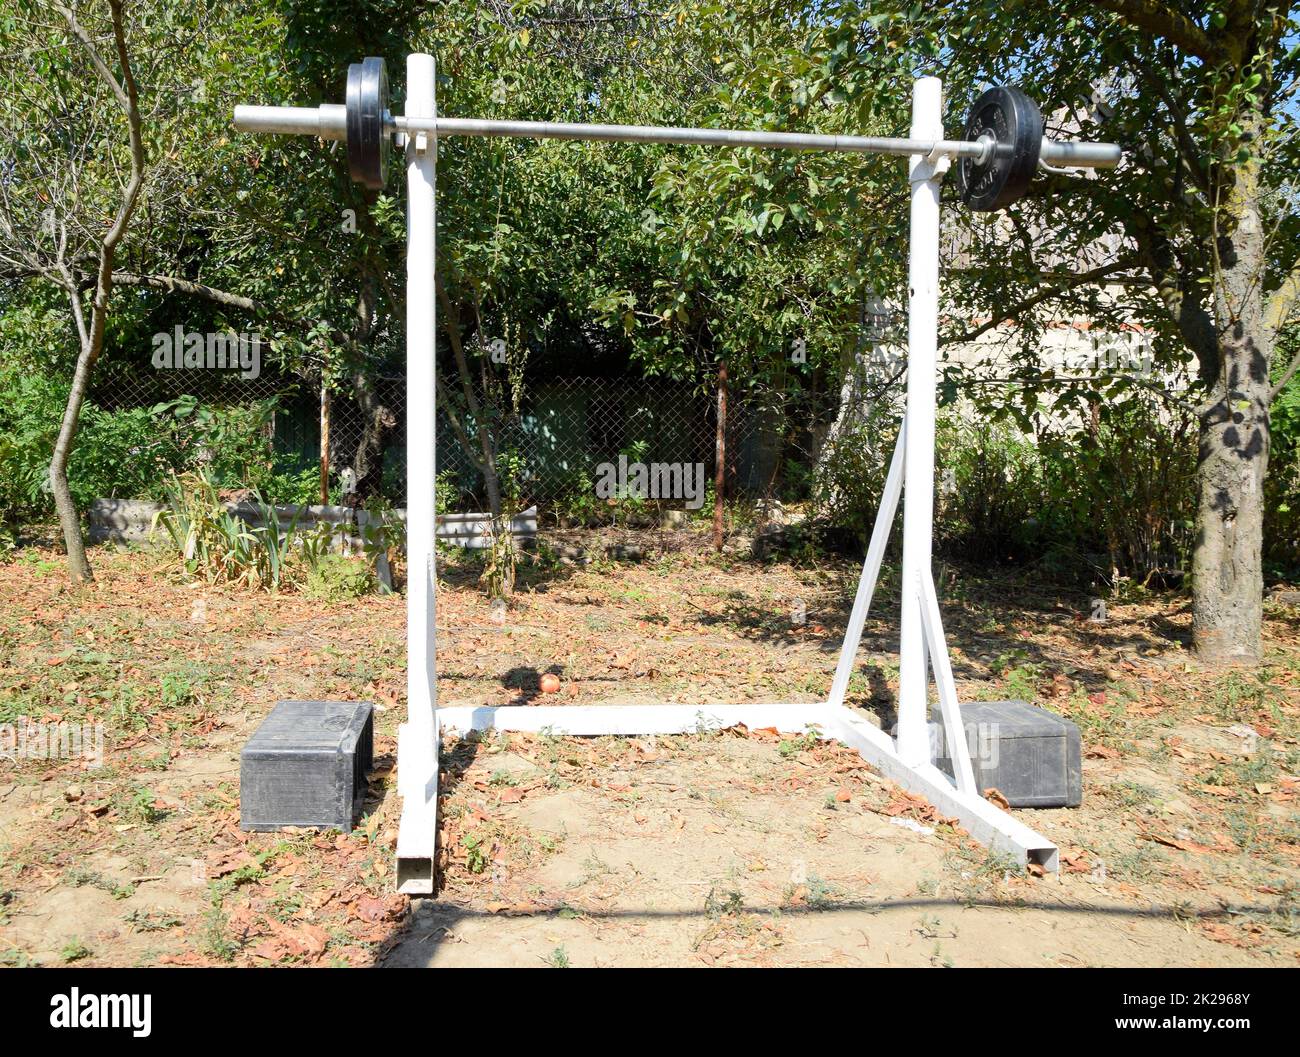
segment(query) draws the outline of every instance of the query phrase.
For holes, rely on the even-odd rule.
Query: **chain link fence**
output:
[[[528,381],[516,408],[506,393],[475,386],[467,399],[458,377],[442,374],[438,385],[450,388],[439,402],[437,466],[443,494],[456,493],[451,510],[483,509],[486,501],[481,429],[496,452],[523,505],[562,514],[601,497],[601,488],[636,489],[637,466],[645,467],[651,482],[675,467],[689,489],[697,482],[711,493],[716,469],[717,394],[699,386],[659,379],[571,377]],[[91,394],[92,403],[106,412],[144,409],[156,416],[160,429],[182,437],[191,459],[259,468],[226,485],[253,485],[263,469],[279,483],[291,478],[305,494],[270,496],[279,501],[318,502],[323,431],[328,435],[329,502],[379,494],[398,507],[405,502],[405,423],[409,410],[403,375],[369,374],[361,388],[346,379],[322,404],[320,380],[264,369],[247,378],[236,370],[116,370],[105,364]],[[733,390],[728,393],[725,436],[726,497],[735,499],[788,494],[806,480],[819,443],[834,416],[838,392]],[[669,506],[704,502],[703,494],[663,495]]]

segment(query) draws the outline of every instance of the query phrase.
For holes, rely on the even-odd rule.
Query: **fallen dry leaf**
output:
[[[356,901],[356,913],[363,920],[374,923],[398,920],[404,916],[406,911],[406,900],[404,896],[394,895],[385,897],[364,896]]]
[[[242,847],[227,850],[207,860],[206,865],[207,876],[212,878],[221,877],[245,867],[257,867],[257,860]]]

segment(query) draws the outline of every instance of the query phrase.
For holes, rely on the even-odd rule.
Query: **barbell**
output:
[[[351,179],[371,189],[383,188],[393,135],[427,132],[439,136],[455,135],[720,145],[924,156],[929,159],[950,158],[956,163],[958,185],[963,202],[974,211],[1001,210],[1024,195],[1040,162],[1082,167],[1113,167],[1121,161],[1122,151],[1114,144],[1046,139],[1040,110],[1022,90],[1009,87],[990,88],[975,101],[961,141],[847,136],[739,130],[395,116],[388,109],[388,81],[383,58],[369,57],[348,67],[346,105],[324,104],[316,108],[237,106],[234,117],[235,127],[243,131],[312,135],[346,142]]]

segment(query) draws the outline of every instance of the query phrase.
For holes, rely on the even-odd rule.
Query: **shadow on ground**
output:
[[[432,898],[412,900],[411,911],[383,946],[375,963],[377,967],[412,968],[433,966],[444,944],[463,942],[458,932],[471,923],[500,922],[503,928],[511,921],[527,920],[541,927],[548,921],[580,921],[595,923],[677,921],[684,927],[698,928],[719,918],[705,909],[686,911],[645,908],[605,910],[575,908],[563,905],[529,914],[487,911]],[[1058,921],[1083,917],[1113,921],[1138,920],[1170,922],[1184,927],[1191,921],[1223,919],[1223,911],[1136,907],[1120,905],[1066,906],[1046,901],[1018,900],[1013,903],[981,902],[943,898],[908,898],[892,900],[834,902],[817,908],[747,907],[744,912],[759,919],[821,918],[828,921],[843,915],[908,913],[933,914],[963,910],[1043,911]],[[1272,907],[1234,908],[1235,914],[1269,914]],[[537,966],[555,965],[542,956],[535,957]]]

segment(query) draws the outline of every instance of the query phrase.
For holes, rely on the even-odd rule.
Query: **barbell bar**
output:
[[[1039,162],[1072,167],[1113,167],[1123,159],[1120,147],[1114,144],[1046,139],[1041,114],[1031,99],[1017,88],[992,88],[976,100],[961,140],[845,136],[764,131],[450,118],[410,118],[392,115],[387,106],[387,79],[383,59],[372,57],[349,67],[346,105],[326,104],[313,108],[238,105],[234,115],[235,128],[246,132],[306,135],[347,143],[352,179],[374,189],[382,188],[393,135],[431,132],[436,136],[502,136],[520,138],[712,145],[899,155],[943,156],[956,160],[959,189],[966,204],[975,211],[1000,210],[1024,194]]]

